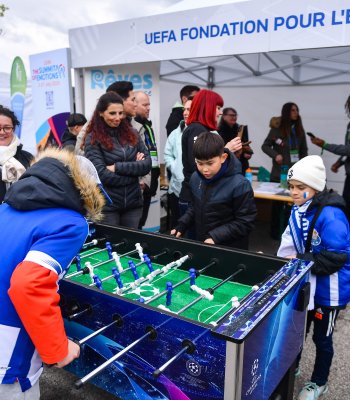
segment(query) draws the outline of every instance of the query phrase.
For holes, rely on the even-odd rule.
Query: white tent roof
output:
[[[350,60],[350,30],[343,12],[344,5],[342,0],[315,0],[291,2],[287,0],[218,0],[213,4],[213,0],[201,0],[201,8],[197,8],[199,2],[192,0],[184,0],[169,8],[168,13],[131,20],[74,29],[69,32],[73,68],[80,68],[157,61],[161,61],[161,79],[172,82],[187,83],[195,83],[202,86],[215,87],[289,85],[342,84],[350,82],[349,66]],[[231,34],[191,39],[188,31],[215,26],[221,29],[226,24]],[[266,30],[238,33],[238,26],[256,27],[259,22],[266,25]],[[172,31],[176,40],[168,40]],[[302,16],[304,25],[309,21],[309,26],[301,26]],[[237,24],[234,34],[232,24]],[[164,31],[165,39],[160,39]],[[292,26],[298,20],[297,27]],[[188,35],[181,35],[184,30]]]
[[[350,83],[350,46],[332,48],[269,52],[226,56],[164,61],[161,64],[161,79],[170,82],[198,84],[199,86],[222,87],[266,86],[277,85],[305,85],[338,84]]]

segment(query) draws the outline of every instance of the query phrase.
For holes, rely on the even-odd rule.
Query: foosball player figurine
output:
[[[171,305],[172,299],[173,286],[171,282],[167,282],[166,285],[167,294],[166,295],[166,305],[167,307]]]
[[[89,161],[64,150],[48,149],[40,154],[19,180],[10,187],[0,208],[1,227],[0,232],[0,257],[1,261],[0,276],[0,296],[1,300],[0,315],[0,399],[23,398],[23,392],[27,392],[25,396],[34,400],[40,397],[38,381],[42,371],[42,362],[62,368],[79,356],[79,346],[67,338],[59,305],[60,297],[57,290],[57,283],[67,270],[72,260],[81,248],[88,234],[88,223],[86,217],[97,222],[104,203],[104,198],[98,187],[100,183],[96,170]]]
[[[95,285],[98,289],[102,290],[102,282],[98,275],[94,274],[93,277],[93,281]]]

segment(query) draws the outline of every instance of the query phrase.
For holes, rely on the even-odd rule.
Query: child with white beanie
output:
[[[315,400],[328,391],[327,381],[333,356],[333,332],[336,320],[341,309],[345,308],[350,299],[350,233],[348,221],[344,213],[345,203],[342,197],[331,190],[326,190],[326,176],[325,167],[321,157],[312,155],[301,159],[288,170],[288,180],[290,192],[294,203],[288,225],[282,236],[281,244],[277,254],[282,257],[312,260],[314,263],[311,269],[311,294],[307,319],[307,333],[313,321],[314,327],[313,340],[316,346],[316,358],[313,372],[310,382],[307,382],[298,396],[298,400]]]

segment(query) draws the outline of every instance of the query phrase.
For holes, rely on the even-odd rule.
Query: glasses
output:
[[[0,133],[2,129],[5,132],[3,133],[9,134],[13,132],[14,128],[13,126],[2,126],[4,127],[0,127]]]
[[[226,114],[223,116],[233,117],[237,117],[237,114]]]

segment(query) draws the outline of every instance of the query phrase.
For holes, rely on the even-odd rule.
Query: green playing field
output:
[[[171,305],[166,306],[166,293],[159,298],[152,301],[151,298],[161,292],[165,291],[167,282],[171,282],[173,285],[189,276],[188,271],[177,269],[171,269],[169,272],[160,274],[154,278],[151,282],[145,282],[134,288],[130,287],[135,280],[131,270],[121,273],[121,277],[124,287],[130,289],[121,294],[122,296],[131,299],[136,300],[142,297],[150,305],[156,307],[163,305],[175,313],[201,295],[190,289],[190,280],[173,289],[172,296]],[[225,283],[214,291],[214,300],[202,299],[179,315],[204,323],[209,323],[217,320],[232,307],[232,297],[236,296],[239,300],[253,289],[249,286],[230,281]],[[100,262],[108,260],[107,250],[87,257],[86,256],[99,249],[92,248],[79,254],[85,257],[81,260],[82,269],[87,261],[94,265]],[[117,265],[113,259],[107,263],[94,269],[94,273],[102,280],[112,274],[112,268]],[[200,275],[196,280],[195,284],[202,289],[207,289],[212,287],[222,280],[205,275]],[[91,286],[92,282],[90,275],[79,275],[68,277],[76,271],[76,267],[73,263],[66,277],[69,279]],[[118,286],[113,276],[111,278],[102,282],[102,290],[114,293]],[[142,264],[136,268],[139,278],[146,277],[150,272],[146,264]],[[124,269],[129,267],[128,261],[131,260],[136,264],[141,260],[127,256],[120,259],[122,265]],[[195,265],[187,261],[185,264],[185,269],[195,268],[199,271],[205,265]],[[152,263],[154,270],[161,268],[165,265]],[[210,272],[210,267],[206,272]]]

